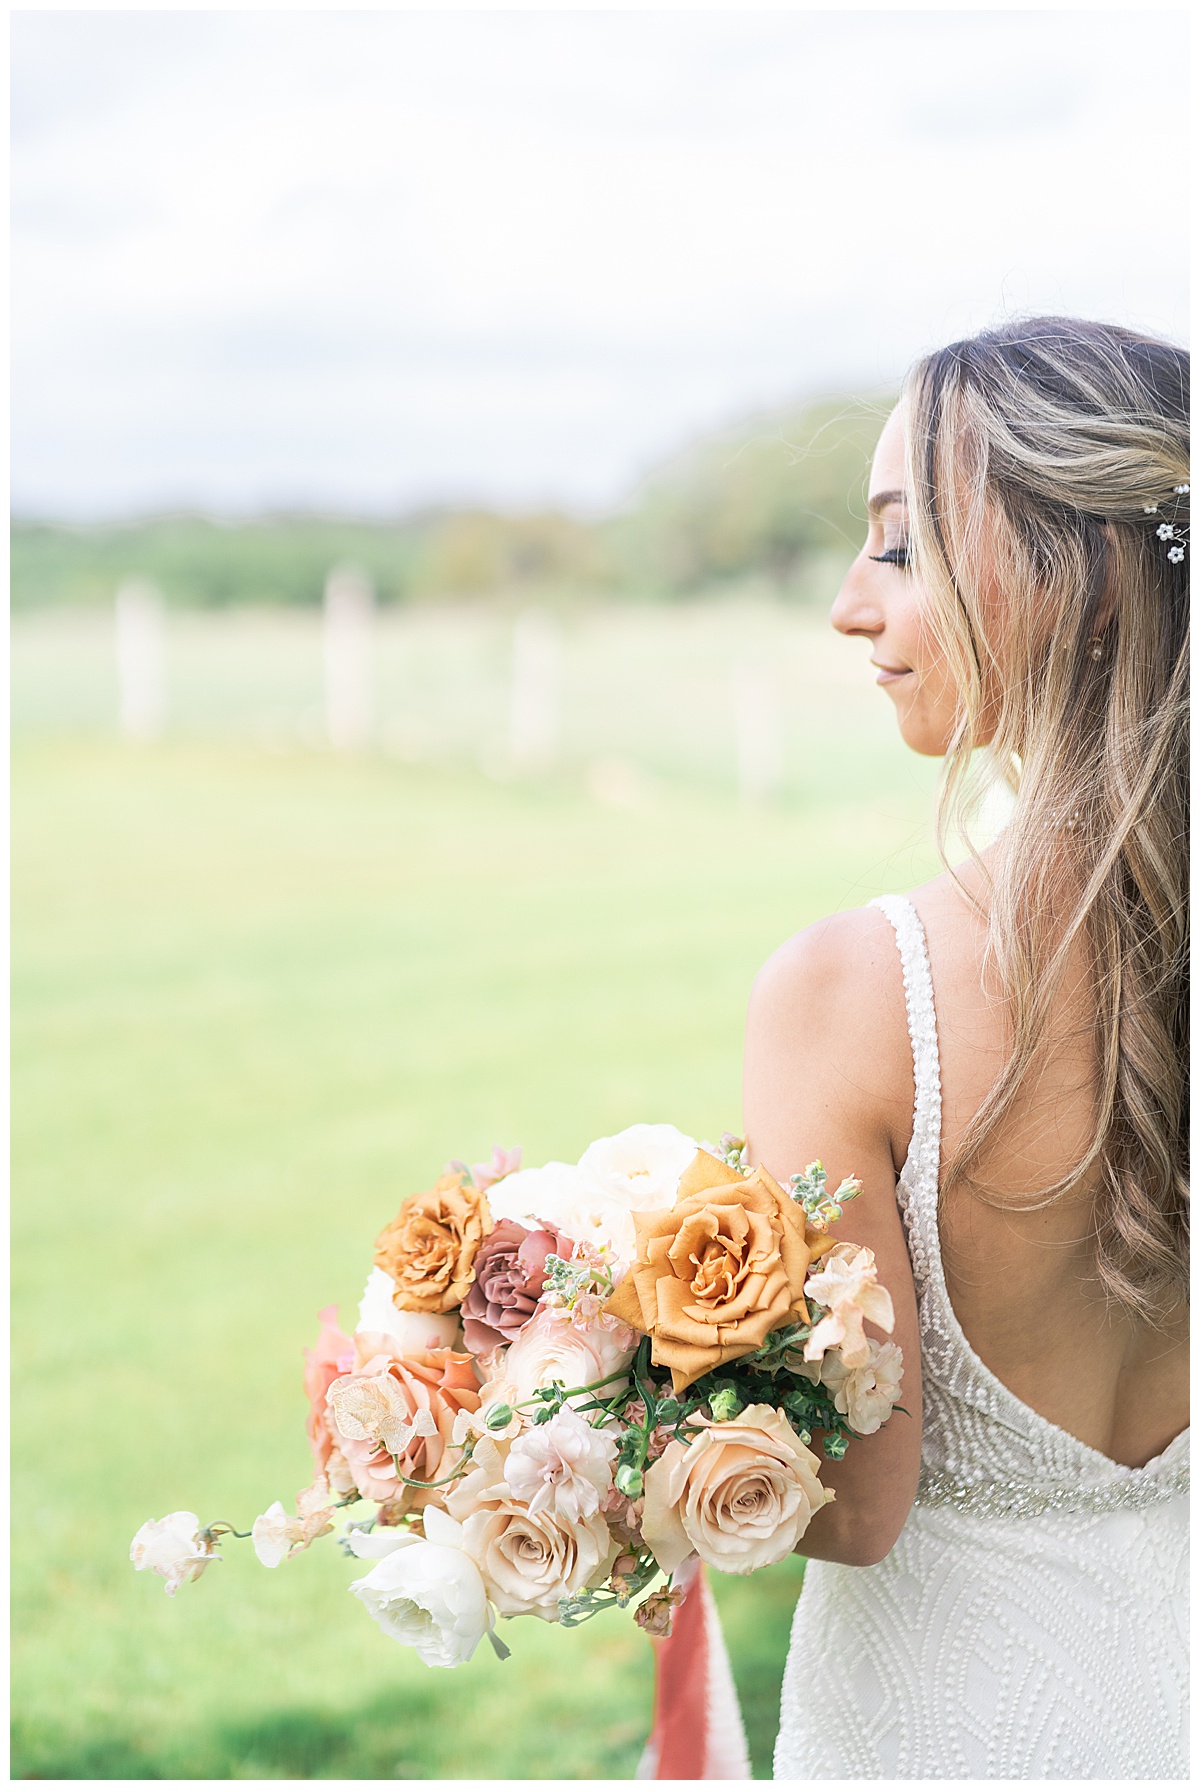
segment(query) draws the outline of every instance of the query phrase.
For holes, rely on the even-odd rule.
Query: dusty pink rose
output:
[[[501,1219],[480,1246],[474,1264],[475,1277],[461,1305],[465,1346],[474,1354],[516,1339],[533,1315],[546,1278],[545,1261],[552,1252],[569,1260],[573,1244],[550,1227],[530,1229],[512,1219]]]
[[[338,1307],[331,1305],[320,1311],[321,1328],[315,1349],[305,1349],[304,1388],[310,1407],[306,1428],[318,1470],[325,1469],[335,1442],[327,1417],[326,1394],[333,1381],[353,1367],[354,1342],[342,1333],[337,1323]]]
[[[459,1412],[478,1409],[479,1389],[471,1356],[443,1349],[415,1353],[403,1360],[381,1353],[358,1370],[334,1380],[327,1394],[329,1421],[361,1496],[381,1503],[396,1501],[405,1509],[422,1508],[434,1494],[418,1486],[404,1485],[403,1478],[430,1482],[438,1479]]]

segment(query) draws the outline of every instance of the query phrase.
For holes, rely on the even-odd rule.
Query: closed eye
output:
[[[873,562],[895,566],[899,569],[905,569],[911,564],[907,545],[899,545],[886,550],[883,554],[875,556],[868,556]]]

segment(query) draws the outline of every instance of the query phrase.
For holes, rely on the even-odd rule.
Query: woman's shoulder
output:
[[[830,913],[801,929],[780,944],[759,970],[754,986],[754,997],[773,1006],[809,1005],[812,1001],[851,1000],[889,980],[889,967],[900,978],[894,935],[884,912],[872,905]]]
[[[832,913],[795,933],[776,949],[760,969],[750,996],[746,1035],[748,1072],[775,1082],[804,1083],[865,1122],[876,1123],[903,1144],[912,1127],[913,1076],[902,969],[892,925],[878,907],[866,906]]]

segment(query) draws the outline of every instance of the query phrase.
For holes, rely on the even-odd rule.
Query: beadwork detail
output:
[[[916,1501],[894,1550],[876,1567],[851,1567],[813,1560],[807,1565],[784,1682],[774,1775],[791,1779],[1182,1779],[1187,1777],[1187,1431],[1143,1469],[1111,1461],[1024,1405],[975,1355],[958,1323],[946,1289],[938,1229],[941,1087],[933,988],[923,927],[909,900],[887,895],[876,900],[895,932],[902,967],[915,1082],[913,1138],[896,1190],[918,1297],[922,1359],[922,1468]]]
[[[1041,1516],[1049,1512],[1096,1513],[1119,1510],[1141,1510],[1188,1492],[1189,1472],[1187,1465],[1131,1486],[1119,1482],[1093,1486],[1042,1485],[1016,1480],[957,1480],[922,1466],[916,1501],[921,1506],[942,1505],[980,1516],[1003,1519]]]

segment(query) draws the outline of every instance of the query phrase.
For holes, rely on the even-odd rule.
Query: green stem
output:
[[[570,1389],[561,1390],[560,1396],[564,1400],[592,1391],[620,1379],[629,1379],[628,1370],[620,1370],[596,1382]],[[537,1398],[530,1398],[517,1404],[514,1408],[521,1409],[531,1405],[540,1404],[546,1402]]]
[[[433,1482],[424,1482],[409,1478],[398,1473],[398,1477],[403,1484],[421,1489],[436,1489],[454,1482],[465,1476],[460,1468],[446,1478]]]

